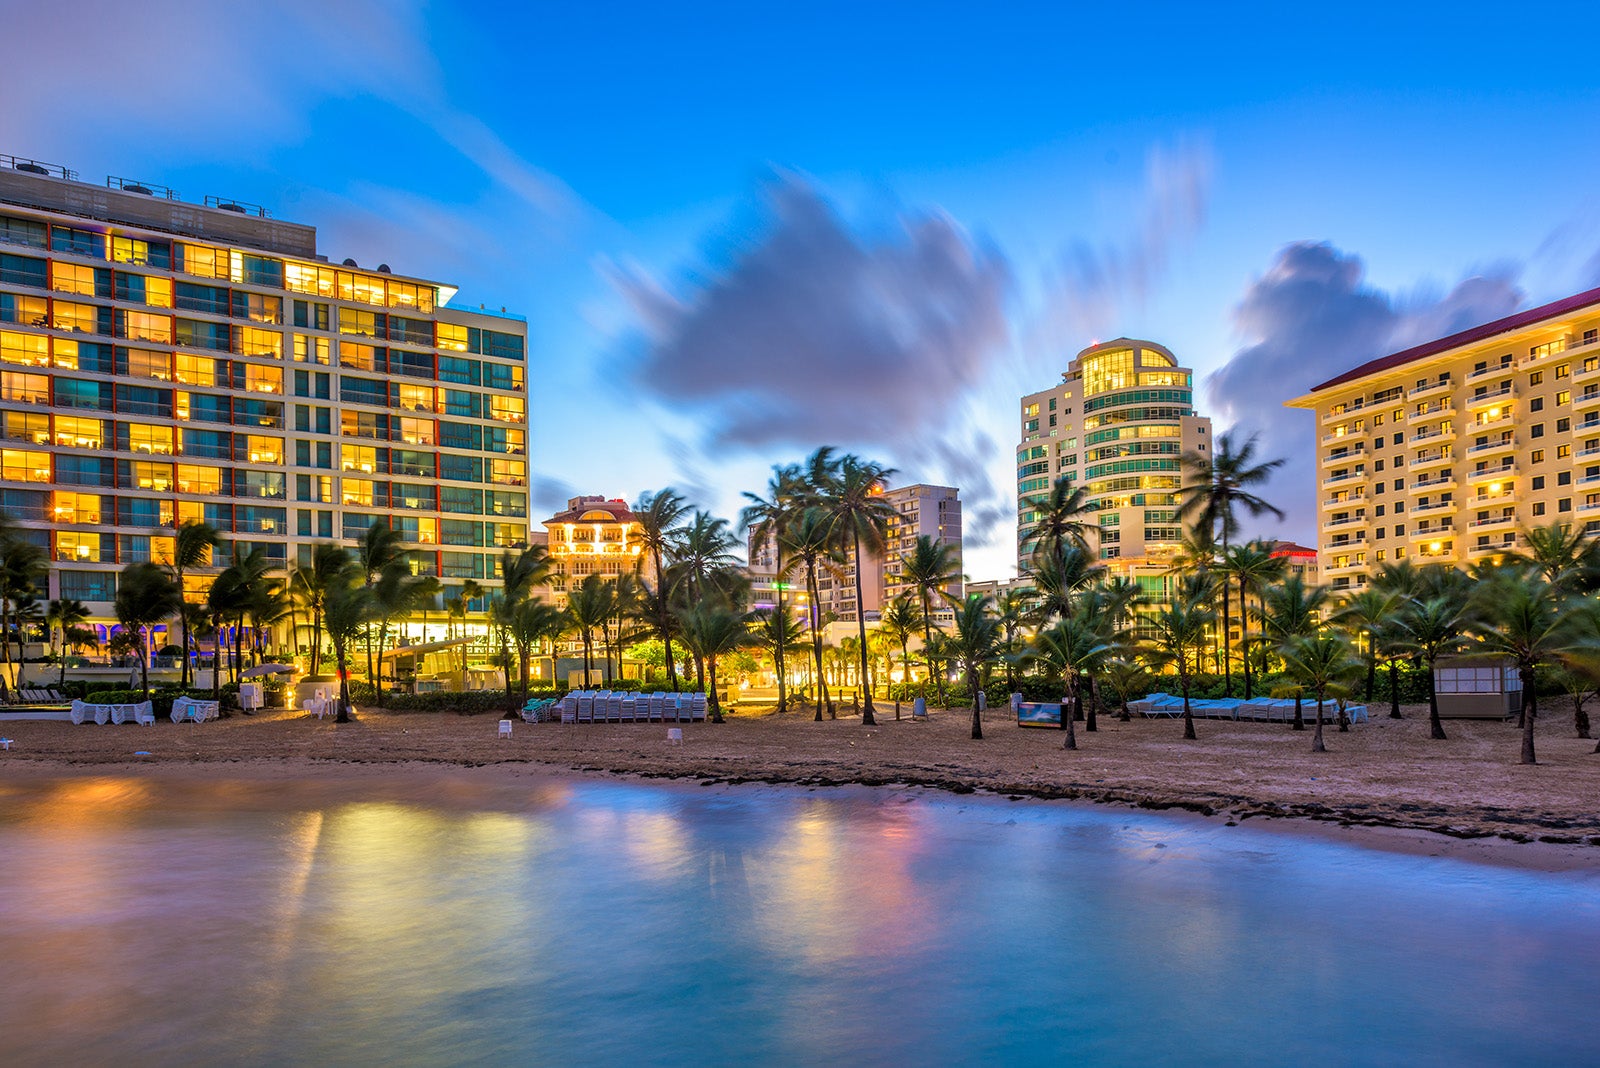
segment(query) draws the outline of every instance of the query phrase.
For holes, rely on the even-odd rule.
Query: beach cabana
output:
[[[1480,656],[1440,657],[1434,669],[1434,679],[1441,718],[1501,719],[1518,714],[1521,706],[1521,680],[1513,660],[1507,657]]]

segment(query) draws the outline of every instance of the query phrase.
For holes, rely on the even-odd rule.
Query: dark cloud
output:
[[[1260,459],[1284,457],[1264,495],[1289,513],[1282,534],[1315,545],[1316,436],[1310,413],[1283,407],[1282,402],[1370,359],[1512,313],[1524,300],[1510,265],[1468,277],[1443,296],[1420,294],[1396,297],[1365,283],[1363,261],[1326,243],[1301,242],[1282,249],[1270,269],[1249,287],[1234,314],[1235,328],[1248,343],[1206,381],[1210,411],[1219,427],[1235,424],[1241,434],[1260,433]]]
[[[551,476],[535,475],[530,482],[530,519],[556,514],[565,509],[570,498],[579,495],[579,491],[564,480]],[[604,491],[597,489],[590,489],[583,492],[599,493]]]
[[[810,184],[794,176],[779,176],[768,183],[755,236],[734,244],[721,266],[675,293],[636,272],[614,279],[644,324],[648,336],[629,369],[638,386],[666,406],[694,417],[704,429],[700,444],[708,448],[785,446],[806,449],[820,442],[887,448],[941,433],[963,396],[979,383],[1008,340],[1005,305],[1011,285],[1010,269],[1000,252],[970,237],[942,213],[896,214],[869,232],[850,227]]]

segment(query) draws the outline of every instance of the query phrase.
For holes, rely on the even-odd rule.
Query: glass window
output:
[[[177,489],[181,492],[187,494],[218,495],[221,491],[221,469],[180,463],[176,468]]]
[[[6,371],[0,373],[0,400],[39,404],[50,404],[50,376]]]
[[[50,453],[8,449],[0,450],[0,476],[8,482],[49,482],[51,478]]]
[[[281,438],[257,435],[248,435],[246,441],[250,463],[259,464],[282,464],[284,459],[284,442]]]
[[[106,602],[114,600],[115,594],[115,572],[60,570],[60,580],[61,596],[85,601]]]
[[[248,391],[279,394],[283,393],[283,374],[280,368],[249,365],[246,369],[245,387]]]
[[[283,336],[280,332],[251,327],[234,327],[232,349],[236,353],[247,356],[281,359]]]
[[[48,338],[43,335],[37,335],[8,331],[0,331],[0,362],[38,366],[48,366],[50,362],[48,351]]]

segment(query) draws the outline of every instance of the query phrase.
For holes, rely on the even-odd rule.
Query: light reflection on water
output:
[[[0,801],[0,1036],[5,1064],[144,1063],[338,1064],[925,1063],[1594,1063],[1600,1055],[1592,1017],[1600,879],[1499,870],[1146,814],[986,800],[775,789],[723,791],[594,782],[533,784],[508,799],[463,779],[419,800],[361,800],[257,784],[102,778],[5,786]]]

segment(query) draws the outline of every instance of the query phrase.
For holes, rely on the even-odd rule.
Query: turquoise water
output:
[[[1528,873],[1354,848],[1251,828],[1111,809],[926,795],[531,780],[508,789],[466,777],[446,788],[373,800],[291,784],[192,784],[113,779],[5,787],[0,829],[0,1053],[6,1064],[853,1064],[1593,1064],[1600,1060],[1600,877]]]

